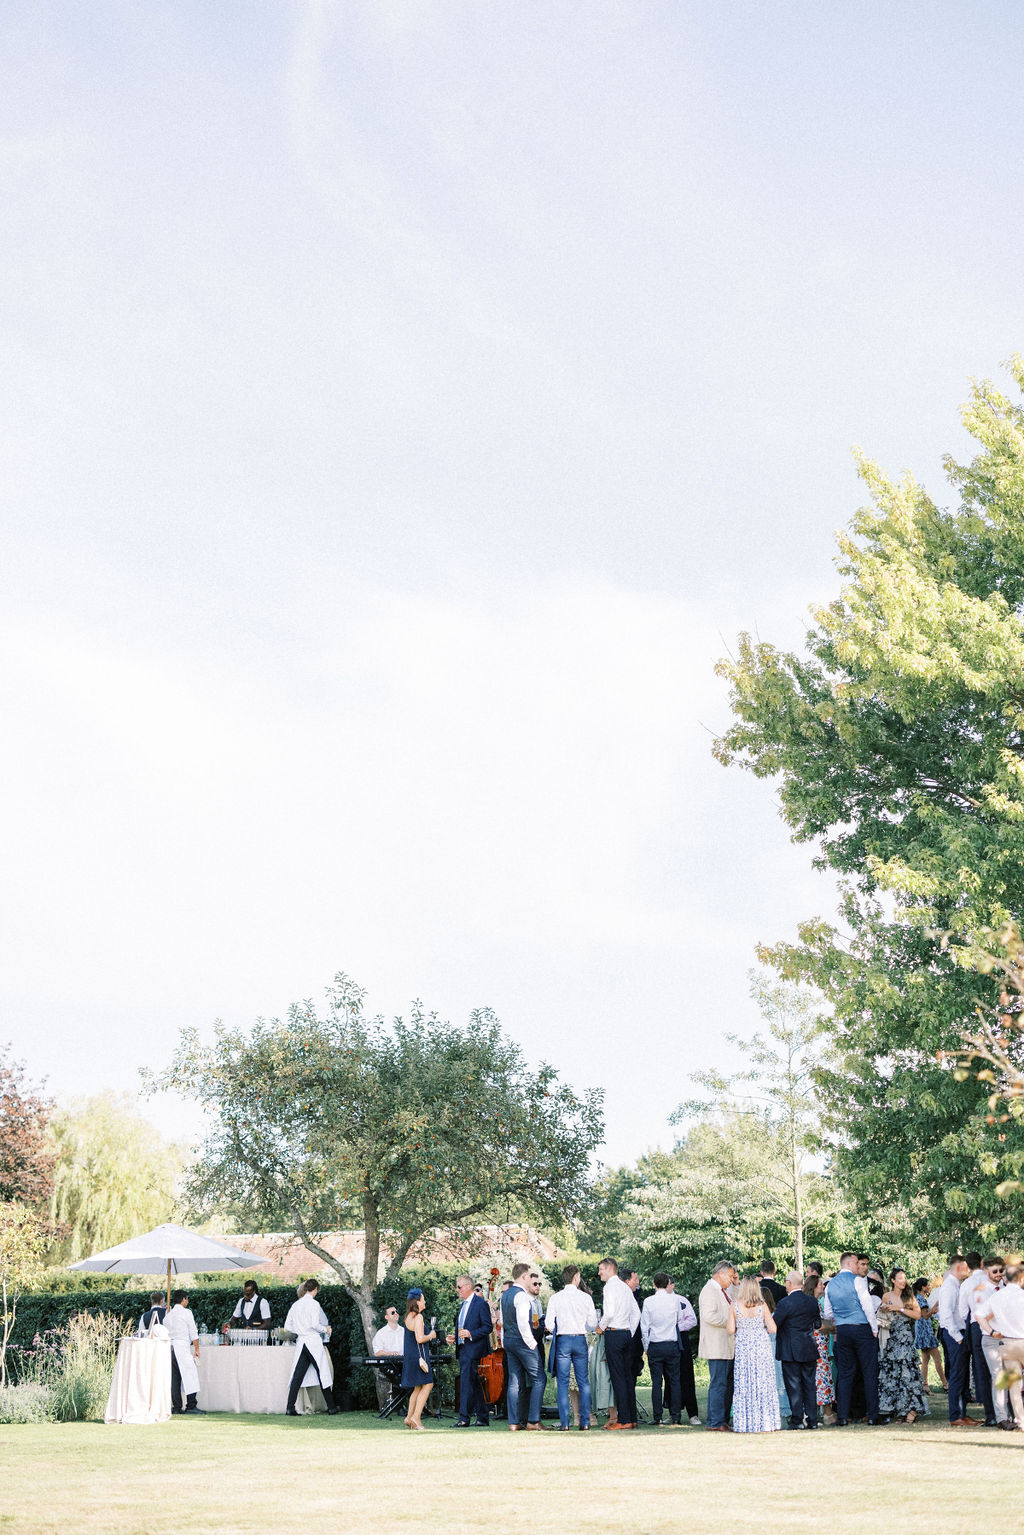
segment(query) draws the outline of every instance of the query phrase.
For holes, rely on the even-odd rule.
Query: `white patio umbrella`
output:
[[[149,1232],[68,1266],[77,1271],[145,1274],[166,1273],[167,1301],[169,1308],[172,1273],[251,1269],[266,1262],[266,1257],[247,1253],[174,1224],[166,1223]]]

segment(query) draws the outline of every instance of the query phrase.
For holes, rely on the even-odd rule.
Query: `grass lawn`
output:
[[[755,1528],[781,1532],[811,1528],[837,1535],[894,1527],[918,1535],[957,1535],[1017,1518],[1024,1484],[1024,1436],[989,1429],[952,1430],[942,1421],[874,1429],[856,1427],[758,1436],[711,1435],[698,1428],[645,1428],[633,1433],[510,1434],[503,1425],[459,1431],[431,1422],[420,1435],[367,1414],[295,1419],[214,1415],[145,1428],[86,1424],[0,1427],[0,1530],[55,1535],[115,1531],[122,1535],[179,1535],[184,1532],[248,1535],[350,1531],[504,1535],[508,1532],[680,1532],[701,1535]]]

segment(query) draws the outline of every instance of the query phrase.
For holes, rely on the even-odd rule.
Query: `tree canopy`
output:
[[[27,1082],[24,1064],[11,1059],[9,1046],[0,1047],[0,1202],[20,1201],[35,1208],[48,1198],[52,1182],[53,1156],[47,1142],[46,1131],[53,1104],[40,1088]]]
[[[50,1123],[50,1141],[54,1155],[53,1186],[50,1202],[50,1220],[57,1233],[48,1253],[49,1262],[68,1264],[172,1218],[184,1165],[183,1150],[166,1142],[159,1132],[136,1112],[130,1099],[109,1092],[60,1106]]]
[[[859,465],[873,501],[839,540],[843,586],[838,599],[816,611],[801,655],[742,636],[736,658],[720,665],[730,684],[735,721],[716,743],[717,756],[774,781],[794,839],[814,844],[818,863],[837,872],[844,892],[838,922],[808,921],[797,943],[763,950],[785,976],[818,986],[831,1006],[835,1060],[819,1077],[839,1175],[863,1204],[901,1201],[920,1212],[919,1237],[942,1242],[1004,1239],[1022,1226],[1020,1200],[1001,1200],[994,1190],[1018,1164],[1024,1128],[1015,1121],[995,1135],[975,1081],[958,1076],[952,1058],[977,1003],[993,1004],[998,984],[958,964],[955,948],[1021,914],[1024,885],[1024,410],[986,383],[977,385],[963,417],[982,449],[969,464],[946,463],[959,504],[942,510],[910,476],[895,484],[864,458]],[[1018,386],[1024,385],[1024,359],[1009,364]]]
[[[470,1225],[508,1201],[554,1224],[580,1214],[587,1202],[589,1158],[604,1134],[600,1090],[576,1093],[545,1063],[532,1070],[488,1008],[473,1013],[468,1026],[461,1029],[414,1005],[409,1021],[365,1017],[363,992],[345,975],[338,974],[321,1017],[310,1000],[292,1007],[285,1019],[258,1020],[250,1031],[217,1027],[213,1046],[203,1046],[194,1030],[183,1034],[173,1063],[153,1084],[199,1100],[211,1113],[214,1126],[186,1184],[193,1208],[200,1212],[227,1201],[256,1229],[293,1228],[311,1251],[334,1270],[359,1305],[368,1342],[373,1333],[372,1298],[384,1246],[387,1250],[386,1277],[394,1277],[418,1240],[436,1227],[465,1236]],[[362,1274],[353,1274],[317,1240],[323,1232],[355,1225],[366,1232]]]

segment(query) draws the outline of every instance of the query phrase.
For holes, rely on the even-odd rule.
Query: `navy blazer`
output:
[[[494,1324],[489,1306],[484,1298],[474,1293],[470,1301],[464,1325],[470,1332],[469,1347],[487,1339],[493,1329]],[[460,1302],[455,1318],[454,1332],[456,1337],[456,1353],[463,1346],[467,1344],[467,1340],[458,1340],[459,1317],[462,1310],[462,1302]]]
[[[778,1302],[773,1318],[776,1324],[776,1358],[780,1361],[810,1363],[817,1360],[818,1355],[814,1332],[821,1327],[821,1314],[818,1303],[811,1295],[799,1290],[788,1294]]]

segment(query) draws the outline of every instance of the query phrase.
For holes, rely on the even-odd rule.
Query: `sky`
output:
[[[713,668],[741,631],[799,646],[810,606],[835,593],[834,537],[864,501],[851,445],[949,501],[942,455],[970,456],[958,405],[1024,341],[1021,81],[1024,16],[1012,3],[763,4],[350,0],[7,2],[0,15],[0,711],[0,1039],[59,1097],[138,1088],[138,1067],[166,1063],[180,1029],[279,1015],[347,971],[387,1018],[418,1000],[456,1023],[490,1005],[531,1061],[548,1060],[575,1085],[605,1087],[608,1163],[672,1141],[668,1118],[696,1069],[737,1061],[724,1036],[758,1027],[746,986],[755,948],[832,909],[834,892],[780,822],[773,788],[714,762],[710,743],[729,722],[727,689]],[[166,1098],[144,1106],[167,1133],[194,1135],[195,1113]]]

